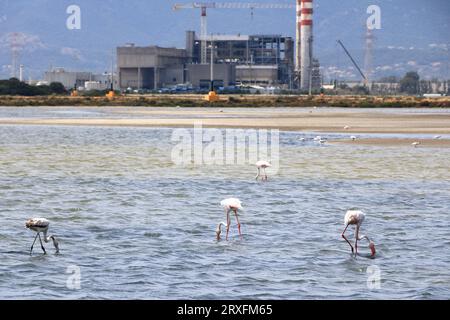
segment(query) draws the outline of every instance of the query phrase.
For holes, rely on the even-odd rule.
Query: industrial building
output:
[[[49,84],[53,82],[58,82],[62,83],[65,88],[69,90],[75,88],[77,89],[86,87],[86,83],[93,88],[100,90],[105,90],[111,87],[111,74],[106,73],[102,74],[95,74],[91,72],[85,72],[67,71],[63,68],[53,68],[52,70],[45,72],[44,77],[44,82]]]
[[[196,3],[176,6],[177,9],[201,9],[201,34],[197,35],[194,31],[186,31],[186,45],[184,49],[170,48],[163,48],[155,46],[137,47],[133,44],[117,48],[119,83],[120,89],[146,89],[153,90],[188,83],[197,88],[209,87],[211,78],[211,69],[213,69],[214,83],[222,86],[243,85],[275,86],[282,88],[298,88],[304,90],[320,88],[321,84],[320,65],[313,55],[313,0],[297,0],[295,6],[289,5],[271,5],[266,7],[283,9],[295,7],[297,12],[296,33],[296,39],[279,35],[207,35],[206,28],[206,9],[222,8],[217,4]],[[263,4],[257,6],[266,8]],[[246,6],[241,4],[237,7]]]
[[[163,48],[156,46],[138,47],[133,44],[127,44],[126,46],[117,48],[117,60],[119,80],[119,87],[123,89],[131,88],[134,89],[156,89],[168,86],[175,85],[186,82],[185,66],[188,61],[186,50],[173,48]]]
[[[155,46],[141,47],[130,44],[117,48],[117,54],[119,81],[120,89],[146,89],[153,90],[172,86],[183,83],[190,83],[193,87],[204,88],[209,86],[211,75],[211,56],[214,62],[214,81],[221,86],[228,86],[243,84],[274,85],[280,86],[289,84],[293,76],[294,64],[294,43],[292,38],[278,35],[213,35],[207,41],[207,55],[209,59],[207,64],[201,64],[201,38],[197,37],[194,31],[186,31],[186,49],[168,48],[163,48]]]
[[[205,39],[207,51],[207,57],[211,57],[211,50],[213,50],[214,62],[218,64],[230,64],[236,66],[236,83],[239,84],[256,83],[254,84],[277,85],[288,84],[292,75],[294,64],[294,40],[290,37],[284,37],[280,35],[211,35]],[[197,37],[194,31],[188,31],[186,37],[186,49],[190,63],[197,64],[201,62],[201,37]]]
[[[313,0],[296,0],[296,4],[237,4],[235,8],[297,9],[296,39],[287,36],[262,34],[248,35],[208,35],[206,31],[206,9],[229,8],[219,4],[197,3],[178,5],[178,9],[183,8],[201,9],[202,25],[200,35],[193,31],[186,31],[186,48],[165,48],[154,45],[150,46],[137,46],[131,43],[117,48],[117,74],[114,78],[114,88],[125,90],[154,90],[181,85],[189,85],[195,88],[206,88],[210,86],[212,73],[215,86],[223,87],[244,85],[309,90],[319,88],[321,84],[320,65],[313,55]],[[111,87],[111,75],[96,75],[89,72],[70,72],[61,68],[57,68],[45,73],[45,82],[61,82],[67,89],[76,88],[95,88],[107,89]]]

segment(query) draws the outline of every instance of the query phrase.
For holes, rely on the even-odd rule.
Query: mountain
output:
[[[116,46],[131,42],[141,45],[152,45],[184,47],[185,30],[199,30],[200,18],[199,10],[172,11],[173,4],[184,1],[150,0],[105,0],[99,1],[79,0],[75,2],[81,9],[81,30],[70,30],[66,28],[67,8],[75,1],[59,0],[0,0],[0,78],[9,77],[11,60],[11,33],[19,31],[22,50],[20,60],[31,77],[38,78],[51,66],[60,66],[75,70],[92,70],[98,72],[109,70],[111,62],[111,52]],[[374,77],[401,75],[410,70],[417,70],[423,78],[444,77],[449,78],[450,20],[450,2],[446,0],[377,0],[342,0],[338,1],[315,0],[314,44],[316,57],[320,59],[326,78],[340,77],[350,79],[360,79],[348,58],[335,41],[340,38],[361,66],[364,62],[365,26],[368,6],[374,4],[381,8],[382,29],[374,31],[373,67],[375,71]],[[255,9],[252,15],[249,9],[208,10],[209,32],[227,34],[280,34],[295,37],[295,10],[281,10]],[[295,1],[260,0],[257,2],[294,3]],[[245,0],[234,1],[223,0],[227,2],[244,2]]]

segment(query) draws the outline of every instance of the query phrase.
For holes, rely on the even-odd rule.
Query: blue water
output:
[[[450,148],[421,148],[318,144],[312,140],[316,134],[281,132],[280,137],[280,170],[265,183],[254,181],[256,170],[251,164],[220,166],[177,166],[171,161],[172,129],[124,128],[52,126],[0,126],[0,218],[2,222],[0,237],[0,299],[7,299],[254,299],[446,299],[450,298],[450,219]],[[348,246],[341,236],[345,211],[352,208],[363,209],[367,215],[361,231],[374,239],[379,253],[375,259],[367,259],[368,247],[362,242],[360,257],[352,257]],[[241,214],[243,239],[238,238],[235,224],[232,220],[230,241],[215,241],[215,226],[226,219],[219,201],[230,196],[241,198],[245,210]],[[35,234],[24,227],[26,219],[35,216],[51,220],[50,232],[60,240],[61,254],[55,255],[51,243],[45,244],[48,254],[44,256],[37,245],[31,257],[28,253]],[[73,265],[80,270],[80,289],[67,285]],[[379,288],[368,287],[368,270],[379,270]],[[339,137],[332,134],[323,134],[327,138]]]

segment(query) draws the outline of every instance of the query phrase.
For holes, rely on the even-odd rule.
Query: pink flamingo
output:
[[[360,236],[359,235],[360,228],[365,218],[364,212],[357,210],[349,210],[346,214],[344,219],[345,227],[344,232],[343,230],[342,236],[347,242],[350,246],[353,254],[354,252],[356,256],[358,252],[358,240],[366,239],[369,243],[369,247],[371,251],[371,256],[374,257],[376,253],[374,242],[370,240],[368,236],[364,235]],[[355,238],[355,249],[352,245],[350,241],[346,238],[345,233],[349,225],[356,225]]]
[[[50,222],[46,219],[42,218],[32,218],[28,220],[27,219],[25,226],[29,229],[36,232],[37,234],[31,247],[30,254],[31,255],[35,243],[38,237],[39,237],[40,242],[42,250],[46,255],[46,251],[43,245],[42,240],[40,234],[42,231],[44,238],[44,243],[48,243],[51,239],[56,250],[56,253],[59,253],[59,245],[55,237],[53,236],[48,236],[47,238],[47,234],[49,227]]]
[[[257,171],[257,175],[255,179],[258,180],[258,179],[261,175],[261,169],[263,170],[264,174],[262,177],[263,182],[264,180],[267,181],[268,179],[265,169],[271,167],[271,165],[269,162],[265,161],[258,161],[256,164],[258,172]]]
[[[241,227],[240,222],[238,216],[238,210],[243,210],[240,200],[235,198],[230,198],[222,201],[221,200],[221,205],[224,209],[227,217],[227,223],[222,222],[218,224],[216,231],[216,234],[217,240],[220,240],[220,236],[222,231],[221,228],[222,226],[226,227],[226,240],[228,240],[229,231],[231,219],[230,220],[230,215],[231,211],[233,211],[235,215],[237,223],[239,234],[242,238],[241,229]]]

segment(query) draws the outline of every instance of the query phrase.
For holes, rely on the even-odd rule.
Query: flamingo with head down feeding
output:
[[[46,255],[46,251],[43,245],[40,233],[43,233],[44,239],[44,243],[48,243],[51,239],[56,250],[56,253],[59,253],[59,244],[55,237],[53,235],[51,236],[47,236],[47,234],[50,222],[47,219],[43,218],[32,218],[28,220],[27,219],[25,226],[29,229],[36,232],[37,234],[31,247],[30,254],[31,255],[35,243],[38,237],[39,237],[40,242],[42,250]]]
[[[216,231],[216,236],[217,240],[221,240],[221,232],[222,232],[221,228],[222,226],[226,227],[226,240],[228,240],[229,231],[231,219],[230,218],[230,212],[234,212],[236,218],[239,234],[242,238],[241,229],[241,227],[240,222],[238,216],[238,210],[243,210],[240,200],[235,198],[231,198],[221,201],[221,205],[224,209],[227,217],[227,221],[226,223],[222,222],[218,224]]]
[[[269,162],[265,161],[259,161],[256,163],[257,171],[257,175],[255,179],[258,180],[259,177],[262,177],[263,182],[264,180],[267,181],[268,179],[266,172],[266,168],[272,167],[271,166],[271,164]],[[264,174],[265,175],[261,175],[261,170],[263,170]]]
[[[358,253],[358,241],[365,239],[369,242],[369,247],[371,251],[371,257],[375,256],[376,252],[374,243],[370,240],[368,236],[364,235],[360,236],[359,234],[360,228],[362,224],[365,219],[365,215],[362,211],[358,210],[349,210],[346,214],[344,220],[345,224],[345,228],[342,234],[342,236],[347,242],[350,246],[352,251],[356,256]],[[350,241],[346,238],[345,233],[349,225],[356,225],[355,238],[355,247],[353,247]]]

